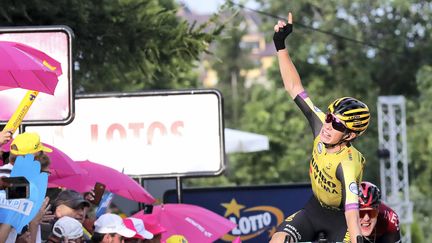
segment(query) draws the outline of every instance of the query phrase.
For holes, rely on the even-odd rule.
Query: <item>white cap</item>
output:
[[[134,231],[127,228],[123,222],[122,218],[119,216],[115,214],[108,213],[102,215],[96,220],[94,224],[95,228],[95,232],[103,234],[112,233],[116,233],[127,238],[131,238],[135,235]]]
[[[82,225],[79,221],[73,218],[67,216],[63,216],[55,222],[52,232],[54,235],[60,238],[66,238],[71,240],[76,239],[77,239],[83,236],[83,232]]]
[[[144,221],[141,219],[129,217],[130,218],[127,218],[123,219],[123,221],[127,228],[128,228],[135,231],[137,235],[137,236],[134,237],[145,239],[153,239],[153,234],[145,229]]]

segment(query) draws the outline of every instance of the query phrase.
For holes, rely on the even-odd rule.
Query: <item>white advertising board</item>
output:
[[[70,122],[73,117],[74,107],[72,90],[72,44],[73,32],[68,26],[38,26],[36,27],[0,27],[0,40],[5,41],[18,42],[40,50],[61,63],[62,73],[57,84],[54,95],[39,93],[32,106],[24,118],[22,124],[66,124]],[[27,91],[19,88],[1,90],[0,95],[0,106],[3,110],[0,114],[0,123],[6,124],[13,114]]]
[[[225,167],[224,154],[222,108],[222,96],[217,90],[189,90],[187,91],[169,91],[144,93],[110,94],[77,97],[75,101],[75,117],[72,123],[65,126],[38,126],[26,127],[26,131],[35,131],[39,133],[42,141],[63,151],[75,161],[87,160],[106,165],[130,175],[139,176],[144,178],[215,175],[221,173]]]

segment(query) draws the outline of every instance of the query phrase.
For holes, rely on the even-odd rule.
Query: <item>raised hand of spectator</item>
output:
[[[30,223],[29,231],[30,233],[30,242],[35,242],[35,241],[37,237],[37,233],[39,230],[39,225],[47,222],[43,222],[44,218],[47,213],[51,206],[49,203],[49,197],[45,197],[45,198],[38,212]],[[53,217],[50,219],[52,220],[55,218]],[[50,220],[48,223],[51,222]]]
[[[12,136],[12,130],[14,129],[6,129],[0,132],[0,145],[6,144],[7,143],[11,140]]]
[[[95,198],[95,193],[93,188],[91,191],[84,193],[84,199],[90,202],[92,202]]]
[[[29,231],[26,231],[21,234],[19,235],[18,236],[16,240],[15,243],[27,243],[31,242],[31,235]]]
[[[54,214],[51,210],[51,204],[48,204],[50,198],[46,197],[39,213],[43,215],[42,216],[40,219],[40,224],[50,224],[55,219],[55,215]],[[42,210],[43,209],[45,210]]]
[[[39,211],[35,216],[31,222],[32,223],[37,224],[41,224],[45,215],[48,211],[50,207],[49,202],[49,197],[45,197],[45,198]]]

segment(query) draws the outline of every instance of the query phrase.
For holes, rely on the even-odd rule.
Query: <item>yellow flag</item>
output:
[[[39,92],[37,91],[28,91],[17,108],[12,116],[6,125],[4,129],[13,129],[12,132],[13,134],[19,126],[33,103]]]

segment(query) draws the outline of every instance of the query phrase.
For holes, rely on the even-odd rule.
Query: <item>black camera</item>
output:
[[[14,199],[21,199],[28,198],[30,193],[29,184],[28,180],[25,177],[21,176],[19,177],[4,177],[3,176],[2,181],[8,183],[9,185],[5,188],[6,194],[6,198],[7,200]]]

